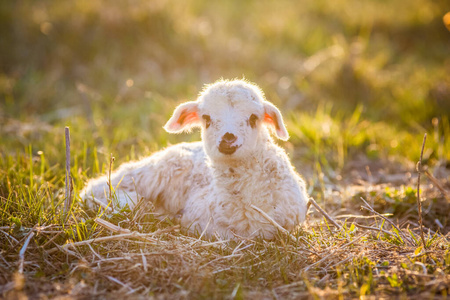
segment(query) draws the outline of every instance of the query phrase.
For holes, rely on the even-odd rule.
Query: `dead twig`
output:
[[[30,231],[24,243],[24,244],[19,253],[19,268],[18,272],[21,274],[23,274],[24,260],[24,256],[27,248],[31,239],[34,235],[35,234],[34,231]]]
[[[127,284],[122,283],[122,282],[115,278],[111,276],[106,275],[105,277],[112,281],[113,282],[118,284],[124,288],[130,290],[128,291],[133,291],[133,289]]]
[[[295,237],[287,230],[280,225],[268,215],[263,211],[259,208],[252,204],[251,207],[255,210],[257,211],[268,221],[281,232],[289,237],[291,240],[296,241],[297,241]]]
[[[65,232],[61,231],[59,232],[44,244],[45,245],[40,246],[41,249],[43,249],[49,244],[52,242],[59,236],[63,233]]]
[[[125,229],[111,223],[98,217],[93,221],[103,227],[108,229],[116,233],[130,233],[132,232],[128,229]]]
[[[72,204],[72,189],[73,191],[72,183],[72,179],[70,173],[70,132],[69,127],[66,126],[65,129],[66,156],[66,160],[65,164],[66,170],[65,184],[66,188],[65,195],[66,196],[64,204],[64,219],[66,222],[68,215],[68,213]]]
[[[147,243],[155,244],[159,241],[152,237],[161,234],[166,233],[171,231],[178,230],[180,226],[176,225],[174,226],[158,230],[151,233],[145,234],[134,231],[126,233],[115,235],[96,238],[91,239],[73,243],[69,243],[62,246],[58,246],[55,248],[50,249],[47,253],[50,254],[55,252],[59,250],[63,250],[66,251],[68,247],[73,246],[73,247],[80,246],[88,245],[92,243],[96,243],[109,241],[116,240],[125,240],[128,238],[133,238],[141,240]],[[99,224],[97,219],[96,221],[99,225],[100,223],[105,224],[109,222],[102,220]],[[114,226],[116,225],[110,223],[110,224]],[[121,230],[127,230],[126,228]]]
[[[128,238],[134,238],[141,239],[147,242],[157,243],[155,242],[158,242],[154,239],[150,238],[148,234],[140,234],[136,232],[130,232],[132,233],[128,233],[116,235],[101,237],[87,240],[68,244],[55,248],[51,249],[46,253],[50,254],[57,251],[61,248],[64,250],[69,247],[72,246],[77,247],[75,246],[80,246],[87,245],[92,243],[96,243],[109,241],[116,240],[122,240]]]
[[[449,203],[450,201],[450,192],[444,189],[440,182],[430,173],[426,170],[424,172],[427,177],[432,181],[433,185],[434,185],[440,190],[444,197]]]
[[[367,205],[361,207],[375,214],[383,219],[387,222],[400,233],[398,234],[402,236],[400,237],[407,242],[412,246],[415,244],[410,240],[410,239],[406,237],[401,229],[397,226],[389,219],[384,216],[373,209],[370,205],[364,198],[360,197],[360,199]]]
[[[109,170],[108,179],[109,195],[109,199],[111,202],[112,196],[112,191],[113,189],[111,179],[112,167],[115,160],[115,156],[114,158],[111,152],[110,157]]]
[[[196,246],[193,249],[205,247],[216,247],[214,246],[225,244],[229,242],[231,240],[221,240],[213,242],[210,242],[206,243],[197,245],[198,241],[198,239],[191,244],[191,248],[192,247]]]
[[[12,290],[17,287],[15,286],[17,285],[15,281],[11,281],[4,285],[0,286],[0,294],[5,294],[11,290]]]
[[[377,218],[378,216],[379,215],[374,215],[366,216],[358,215],[348,214],[346,215],[339,215],[334,217],[337,218],[347,218],[362,219],[366,219]],[[390,213],[386,213],[384,214],[380,214],[387,217],[393,215]]]
[[[108,204],[103,203],[102,201],[97,199],[94,196],[91,200],[95,203],[100,207],[104,209],[104,210],[112,213],[116,212],[116,210]]]
[[[422,242],[423,246],[426,250],[426,244],[424,236],[423,228],[422,207],[420,196],[420,183],[422,168],[422,161],[425,144],[427,136],[426,132],[424,135],[421,151],[419,162],[417,164],[416,168],[418,173],[417,190],[417,200],[419,219],[419,224]]]
[[[20,242],[12,236],[6,232],[0,229],[0,232],[7,236],[9,239],[13,240],[16,245]],[[8,241],[11,243],[9,240]]]
[[[394,233],[388,231],[381,228],[374,227],[362,225],[357,223],[353,223],[355,226],[364,229],[371,230],[379,232],[382,232],[391,236],[394,236],[395,238],[395,234],[392,234]]]
[[[142,250],[141,248],[140,250],[142,258],[142,263],[144,271],[147,273],[148,271],[147,259]]]
[[[309,203],[313,205],[325,218],[337,228],[340,230],[341,228],[342,230],[342,226],[340,225],[330,216],[317,204],[315,200],[311,197],[309,200]]]
[[[359,236],[347,243],[337,248],[331,249],[329,254],[312,264],[310,265],[309,265],[302,270],[301,271],[302,273],[305,272],[327,260],[329,258],[335,256],[337,257],[338,256],[336,252],[340,252],[345,251],[345,248],[357,242],[362,239],[365,235],[364,233],[363,235]]]

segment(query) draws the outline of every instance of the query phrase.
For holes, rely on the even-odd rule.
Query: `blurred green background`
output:
[[[442,18],[450,9],[449,0],[371,0],[237,1],[170,0],[124,1],[1,1],[0,7],[0,149],[3,169],[14,166],[4,161],[30,155],[36,162],[46,157],[44,169],[64,162],[64,125],[71,127],[74,172],[83,175],[80,182],[100,171],[112,152],[118,162],[136,158],[173,143],[200,139],[198,134],[170,136],[161,129],[177,103],[194,99],[204,84],[223,78],[245,78],[261,86],[269,100],[279,106],[285,117],[291,139],[285,146],[297,166],[301,164],[312,169],[322,168],[340,172],[349,161],[361,156],[371,159],[392,160],[405,164],[418,160],[424,132],[429,133],[425,157],[426,163],[445,165],[450,158],[449,127],[450,105],[450,33],[444,26]],[[2,194],[6,196],[11,192],[4,180]]]
[[[26,252],[26,292],[35,297],[42,291],[51,298],[70,288],[67,295],[77,297],[86,284],[101,292],[113,283],[82,275],[90,265],[58,253],[48,257],[45,247],[94,238],[103,232],[79,201],[74,201],[68,223],[64,219],[65,155],[64,127],[69,125],[71,137],[71,170],[75,199],[89,178],[108,172],[111,152],[115,159],[113,167],[178,142],[200,140],[200,133],[169,135],[162,128],[177,104],[196,98],[203,85],[224,78],[245,78],[259,85],[282,112],[291,137],[288,142],[280,142],[307,183],[308,191],[332,216],[343,213],[361,214],[362,196],[381,213],[392,213],[392,220],[404,228],[417,227],[415,165],[419,158],[424,133],[428,133],[423,162],[446,189],[450,189],[450,34],[443,22],[443,16],[450,11],[450,0],[223,0],[132,0],[126,1],[2,0],[0,4],[0,225],[12,229],[1,235],[0,252],[5,258],[0,277],[3,290],[20,290],[19,284],[11,286],[10,276]],[[147,292],[192,290],[188,297],[224,297],[230,295],[256,297],[250,291],[266,291],[286,283],[286,293],[306,290],[313,291],[311,295],[354,296],[367,294],[397,296],[394,291],[406,291],[405,296],[445,294],[445,260],[439,235],[428,236],[431,252],[417,248],[412,256],[411,246],[400,247],[396,238],[376,236],[384,241],[370,251],[371,239],[345,220],[345,237],[322,224],[305,230],[303,242],[292,248],[292,243],[250,248],[247,257],[236,257],[234,270],[221,269],[234,254],[249,247],[238,245],[235,249],[218,247],[195,263],[188,256],[180,268],[170,273],[172,245],[186,240],[170,234],[167,239],[176,243],[160,243],[168,250],[149,277],[138,277]],[[422,175],[422,194],[425,226],[439,232],[449,233],[449,202]],[[135,223],[137,213],[125,211],[108,219],[119,226],[128,224],[140,232],[153,231],[167,223],[152,221],[141,227]],[[105,258],[120,255],[119,249],[137,254],[141,244],[127,242],[97,249]],[[295,253],[298,245],[312,250],[323,263],[298,270],[298,266],[312,261]],[[38,226],[60,224],[65,232],[62,236],[42,234]],[[350,238],[349,247],[360,250],[361,256],[343,260],[343,241]],[[17,254],[28,232],[23,227],[38,228],[28,250],[25,244],[18,259]],[[130,272],[117,279],[127,283],[109,290],[118,295],[134,285],[130,283]],[[253,258],[254,252],[263,258],[263,265]],[[199,273],[197,277],[186,276],[192,269]],[[332,251],[337,257],[328,259],[327,251]]]

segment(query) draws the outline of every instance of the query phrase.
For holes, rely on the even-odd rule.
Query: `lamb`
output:
[[[139,161],[126,163],[113,172],[110,179],[120,205],[133,207],[139,199],[152,202],[156,213],[162,217],[179,217],[180,225],[190,231],[226,239],[252,238],[256,236],[271,240],[277,233],[277,228],[253,207],[257,207],[285,229],[291,231],[298,227],[305,219],[307,202],[308,197],[303,179],[297,174],[283,149],[276,145],[269,133],[270,130],[280,140],[287,140],[289,137],[280,112],[275,106],[266,100],[262,91],[258,86],[243,80],[221,80],[205,87],[196,101],[186,102],[178,106],[164,127],[167,132],[172,133],[188,132],[195,127],[201,127],[202,142],[182,143],[171,146]],[[108,203],[109,188],[107,176],[103,176],[88,182],[80,197],[89,205],[99,204],[103,206]]]

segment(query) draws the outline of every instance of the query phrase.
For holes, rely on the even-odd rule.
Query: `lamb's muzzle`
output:
[[[233,134],[228,132],[223,136],[218,148],[220,152],[224,154],[229,155],[233,154],[239,147],[238,145],[233,145],[233,144],[237,139],[237,137]]]
[[[111,176],[111,183],[115,190],[116,197],[119,204],[132,206],[140,199],[153,202],[154,210],[162,217],[167,216],[174,217],[182,211],[180,219],[181,225],[193,232],[205,232],[209,236],[214,235],[224,238],[254,237],[259,234],[265,238],[272,238],[279,230],[266,220],[267,215],[281,226],[289,231],[293,230],[305,220],[307,196],[304,182],[295,171],[283,149],[274,144],[269,131],[282,140],[288,140],[288,135],[281,114],[277,108],[265,99],[263,93],[256,85],[240,80],[228,81],[222,80],[206,87],[196,101],[184,103],[177,107],[164,128],[170,133],[179,133],[200,126],[202,133],[202,142],[178,144],[156,153],[140,161],[123,164]],[[104,176],[90,181],[82,192],[82,197],[91,207],[96,203],[108,203],[108,179]],[[264,216],[252,207],[257,207],[264,212]]]

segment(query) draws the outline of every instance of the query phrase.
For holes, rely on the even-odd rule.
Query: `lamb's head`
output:
[[[285,140],[289,138],[279,110],[272,104],[264,99],[262,91],[255,85],[242,80],[227,81],[222,80],[205,87],[196,101],[183,103],[175,109],[173,115],[164,127],[168,132],[177,133],[188,131],[194,127],[201,127],[203,140],[206,152],[211,159],[216,160],[242,159],[247,157],[269,140],[267,128],[271,129],[279,139]]]

